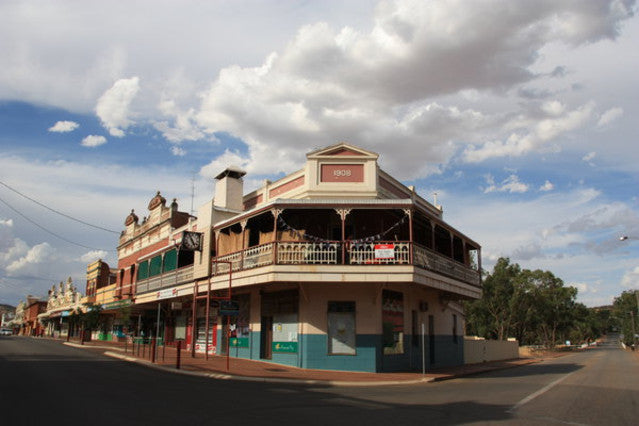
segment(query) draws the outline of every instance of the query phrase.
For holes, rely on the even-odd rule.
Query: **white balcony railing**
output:
[[[374,243],[353,243],[349,245],[349,264],[410,264],[410,242],[390,242],[388,243],[376,242]],[[381,256],[375,247],[381,245],[388,247],[387,252],[390,250],[393,252]]]
[[[244,251],[243,269],[248,269],[252,268],[259,267],[273,263],[273,244],[269,243],[254,247],[248,249]]]
[[[242,252],[241,250],[240,252],[236,252],[226,255],[218,257],[217,259],[220,263],[213,262],[212,269],[212,274],[215,275],[221,274],[225,274],[229,272],[229,267],[232,266],[232,270],[233,272],[241,270]]]
[[[470,268],[427,248],[414,244],[413,247],[413,261],[414,265],[455,278],[468,283],[479,286],[480,284],[480,276],[478,272]]]
[[[277,264],[337,264],[339,248],[341,244],[337,242],[313,243],[315,242],[279,242],[277,245]]]
[[[406,241],[400,242],[347,243],[344,255],[344,263],[352,265],[413,265],[445,275],[476,286],[480,286],[480,277],[479,272],[454,260],[432,250],[416,244],[412,244],[412,261],[411,257],[411,243]],[[333,265],[342,263],[342,242],[281,242],[269,243],[221,256],[212,262],[213,275],[228,274],[231,265],[234,272],[273,264],[274,258],[276,264],[285,265],[295,265],[316,264]],[[381,244],[386,251],[383,254],[379,252]],[[272,251],[276,248],[276,257]]]

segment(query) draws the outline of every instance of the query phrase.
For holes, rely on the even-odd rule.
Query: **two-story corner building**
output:
[[[310,368],[364,371],[393,371],[435,367],[463,363],[463,312],[459,300],[480,298],[480,245],[444,221],[442,208],[431,204],[378,167],[377,154],[343,143],[309,153],[303,169],[244,195],[242,170],[231,168],[218,175],[215,197],[199,209],[196,222],[166,230],[154,247],[129,259],[128,268],[137,268],[134,302],[150,308],[157,305],[166,339],[184,338],[192,351],[205,351],[241,357]],[[184,230],[198,232],[181,237]],[[230,296],[232,303],[222,300]]]

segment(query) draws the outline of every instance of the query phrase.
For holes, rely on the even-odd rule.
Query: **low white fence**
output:
[[[473,336],[464,336],[464,364],[472,364],[493,361],[513,359],[519,358],[519,346],[516,340],[509,340],[505,341],[495,340],[487,340]]]

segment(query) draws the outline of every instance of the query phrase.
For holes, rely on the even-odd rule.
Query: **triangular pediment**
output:
[[[378,159],[378,154],[355,146],[347,143],[340,143],[314,151],[307,154],[307,159],[314,159],[332,157],[356,157],[359,159]]]

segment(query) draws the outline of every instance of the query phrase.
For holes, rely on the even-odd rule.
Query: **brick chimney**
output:
[[[214,206],[237,211],[243,211],[243,181],[242,177],[246,174],[246,172],[236,167],[230,166],[216,177],[217,180],[214,199]]]

